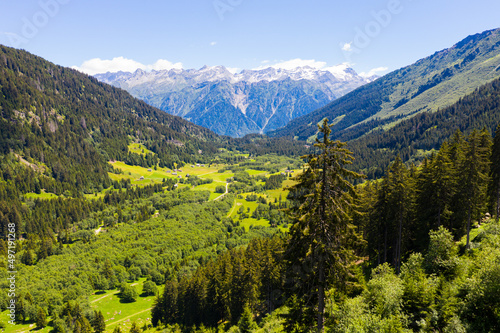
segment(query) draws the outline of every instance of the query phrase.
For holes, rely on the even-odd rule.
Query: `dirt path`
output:
[[[235,200],[232,208],[228,214],[227,217],[230,217],[233,213],[236,208],[242,205],[240,204],[242,203],[236,203],[236,200]]]
[[[97,235],[102,231],[102,227],[100,226],[98,229],[94,230],[95,234],[96,235]]]
[[[110,327],[109,326],[117,324],[126,320],[137,315],[145,312],[150,311],[152,310],[152,306],[151,308],[146,309],[133,314],[116,321],[110,323],[106,323],[106,326]]]
[[[226,188],[225,193],[222,194],[218,197],[213,200],[218,200],[225,196],[228,192],[228,187],[229,183],[226,183]]]
[[[112,294],[111,293],[103,296],[90,302],[90,303],[94,303],[99,301],[107,297],[118,294],[118,292]]]
[[[114,293],[110,293],[103,296],[90,302],[90,303],[94,303],[99,301],[105,298],[111,296],[120,294],[119,293],[119,291],[118,291]],[[139,284],[140,283],[133,283],[129,286],[135,286]]]

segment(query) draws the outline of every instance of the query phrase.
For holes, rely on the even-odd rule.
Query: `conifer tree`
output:
[[[385,180],[387,181],[389,191],[387,200],[391,214],[391,218],[397,231],[393,257],[393,262],[398,275],[400,271],[402,254],[403,240],[403,228],[407,226],[409,218],[412,209],[410,180],[407,169],[398,155],[396,159],[392,165]]]
[[[315,146],[321,153],[304,156],[308,162],[306,170],[297,178],[298,184],[291,188],[297,201],[296,206],[289,211],[295,221],[290,231],[291,236],[288,243],[287,258],[290,266],[309,267],[310,269],[302,269],[301,274],[294,276],[296,287],[293,293],[306,299],[306,307],[314,309],[317,317],[316,323],[317,331],[322,333],[324,325],[325,291],[331,282],[341,287],[348,270],[348,266],[353,258],[353,250],[349,248],[350,244],[356,236],[353,228],[350,223],[354,208],[353,201],[355,190],[350,181],[360,178],[362,176],[346,169],[346,165],[351,164],[353,159],[351,152],[344,147],[345,143],[330,140],[331,129],[326,118],[318,129],[323,136],[321,142],[318,138]]]
[[[104,317],[101,311],[94,311],[94,318],[93,327],[95,332],[100,333],[104,332],[106,328]]]
[[[483,202],[488,178],[486,173],[484,172],[488,170],[487,165],[489,162],[489,157],[485,150],[486,148],[481,145],[481,138],[477,131],[474,130],[470,135],[468,139],[468,145],[464,160],[460,172],[461,176],[459,181],[461,193],[461,202],[466,210],[466,234],[467,236],[466,247],[469,248],[470,236],[470,230],[472,217],[477,214]]]
[[[253,319],[253,315],[248,305],[248,304],[244,306],[243,312],[238,322],[238,327],[241,333],[249,333],[253,331],[253,330],[257,328],[257,325]]]
[[[494,213],[498,221],[500,214],[500,123],[496,130],[490,159],[491,165],[490,176],[491,174],[490,191],[491,195],[494,201]]]
[[[41,329],[47,326],[47,320],[45,311],[40,307],[38,307],[38,309],[36,317],[36,327],[40,329]]]
[[[415,233],[409,231],[413,225],[413,204],[414,198],[412,181],[408,170],[401,160],[398,156],[386,173],[379,187],[376,202],[370,216],[370,226],[368,236],[370,256],[377,255],[377,265],[383,263],[392,263],[399,274],[403,250],[407,243],[415,237]]]

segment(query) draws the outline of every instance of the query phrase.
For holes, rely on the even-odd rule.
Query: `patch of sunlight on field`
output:
[[[143,144],[139,143],[132,143],[128,145],[129,152],[141,155],[143,155],[143,156],[149,153],[155,155],[155,153],[150,150],[147,149]]]
[[[58,198],[59,196],[52,193],[46,193],[43,189],[42,192],[40,194],[32,193],[26,193],[25,195],[26,199],[32,199],[34,200],[38,199],[43,200],[48,200]]]
[[[268,171],[257,170],[251,169],[247,169],[246,172],[248,172],[249,175],[252,176],[267,175],[268,173]]]
[[[186,173],[180,172],[176,175],[172,174],[171,170],[164,168],[157,168],[157,171],[153,168],[146,168],[139,166],[131,166],[124,163],[124,162],[117,161],[109,163],[115,168],[124,172],[120,174],[108,173],[109,177],[113,180],[118,181],[122,179],[130,179],[132,184],[136,185],[140,185],[144,186],[153,183],[161,183],[164,178],[176,178],[180,175],[184,177]],[[145,179],[141,179],[142,176]]]
[[[269,227],[270,225],[268,220],[262,219],[258,220],[254,218],[245,218],[247,219],[243,219],[240,223],[241,226],[245,228],[246,232],[247,231],[249,230],[251,226],[260,226]]]

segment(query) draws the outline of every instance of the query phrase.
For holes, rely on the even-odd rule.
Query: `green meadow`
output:
[[[130,329],[133,322],[136,322],[140,328],[151,324],[151,310],[155,296],[141,297],[143,284],[146,279],[142,277],[139,281],[131,284],[137,291],[139,295],[136,302],[128,303],[122,302],[119,296],[120,292],[117,290],[106,291],[105,293],[96,293],[89,298],[89,301],[91,308],[102,312],[106,323],[106,331],[113,331],[118,325],[122,332],[128,332]],[[159,292],[162,292],[162,288],[159,286]]]

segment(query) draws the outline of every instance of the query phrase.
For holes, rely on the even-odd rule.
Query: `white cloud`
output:
[[[343,44],[342,49],[343,51],[347,51],[348,52],[352,50],[352,42],[348,43]]]
[[[178,62],[179,63],[173,63],[167,60],[163,59],[159,59],[152,65],[147,65],[145,66],[145,70],[163,70],[178,69],[182,69],[183,67],[182,63]]]
[[[217,43],[218,42],[214,41],[210,43],[211,46],[215,46]]]
[[[122,57],[116,57],[110,60],[96,58],[84,61],[80,66],[72,66],[72,68],[90,75],[109,72],[117,72],[121,71],[128,72],[133,72],[138,69],[147,70],[145,71],[155,70],[182,69],[182,63],[173,63],[164,59],[159,59],[153,64],[146,65],[131,59],[129,59]]]
[[[379,75],[376,73],[384,72],[388,70],[388,68],[386,67],[377,67],[372,69],[368,72],[367,73],[363,72],[359,73],[359,75],[366,78],[370,77],[374,75]]]
[[[326,62],[317,61],[312,59],[313,60],[306,60],[298,58],[294,59],[293,59],[285,61],[281,61],[275,64],[271,65],[264,65],[260,66],[257,68],[255,68],[255,70],[259,70],[271,67],[273,68],[280,69],[285,69],[289,70],[294,69],[298,67],[303,67],[308,66],[313,68],[320,69],[324,68],[327,64]],[[268,63],[269,61],[265,62]]]
[[[230,67],[226,67],[226,68],[230,73],[235,74],[241,72],[241,69],[239,68]]]

